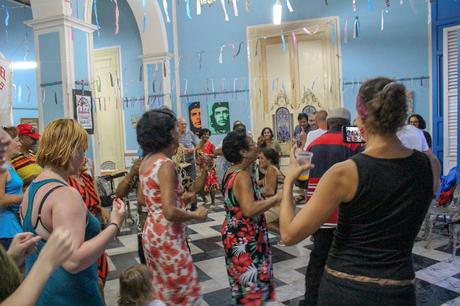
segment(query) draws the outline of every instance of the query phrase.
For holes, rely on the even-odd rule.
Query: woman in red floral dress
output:
[[[208,170],[207,177],[204,190],[205,193],[210,193],[211,199],[211,207],[215,207],[215,193],[219,186],[216,172],[214,158],[215,160],[215,145],[208,139],[211,135],[211,130],[204,128],[199,131],[199,137],[201,141],[197,150],[202,152],[208,157],[212,159],[212,167]],[[203,194],[202,196],[205,201],[205,195]]]
[[[269,244],[264,212],[281,202],[281,191],[272,197],[264,200],[259,188],[252,177],[250,168],[257,157],[258,151],[254,141],[243,132],[238,130],[228,133],[223,142],[223,153],[226,159],[234,164],[229,168],[224,176],[223,188],[225,195],[225,204],[226,215],[221,229],[224,247],[228,275],[232,294],[233,304],[242,305],[261,305],[275,298],[270,244]]]
[[[203,220],[207,217],[207,211],[202,205],[194,212],[186,212],[184,198],[190,199],[194,196],[184,194],[184,189],[179,182],[175,166],[171,158],[175,153],[178,147],[178,136],[175,114],[166,109],[156,109],[144,113],[137,126],[137,140],[145,155],[139,171],[141,188],[149,211],[142,235],[144,249],[147,265],[152,271],[153,277],[152,281],[153,287],[152,299],[160,300],[167,305],[200,305],[200,287],[196,270],[186,243],[185,226],[184,222],[194,219]]]

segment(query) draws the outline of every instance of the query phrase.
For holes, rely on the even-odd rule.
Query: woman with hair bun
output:
[[[296,216],[292,206],[292,188],[297,177],[312,165],[299,165],[292,150],[290,163],[286,176],[281,206],[280,227],[282,240],[288,245],[294,244],[308,237],[318,229],[335,209],[339,207],[339,220],[319,290],[318,305],[416,305],[414,284],[415,276],[411,253],[415,238],[419,230],[439,182],[440,168],[439,163],[433,156],[403,147],[396,134],[399,128],[405,124],[407,109],[405,91],[405,87],[387,78],[380,77],[367,81],[361,86],[357,99],[356,106],[358,115],[357,124],[362,130],[367,141],[365,151],[355,155],[348,160],[335,165],[326,172],[319,183],[312,197]]]
[[[146,206],[149,210],[142,236],[146,262],[153,275],[152,279],[153,287],[152,297],[163,302],[167,305],[200,305],[200,287],[197,273],[187,246],[185,234],[185,222],[192,220],[206,220],[208,210],[201,206],[193,212],[185,210],[186,203],[194,200],[194,193],[184,193],[184,189],[179,181],[175,165],[171,158],[176,152],[179,145],[179,134],[177,128],[177,120],[174,113],[167,109],[155,109],[144,113],[136,126],[137,140],[144,153],[144,157],[139,170],[139,179]],[[206,176],[202,176],[203,184]]]

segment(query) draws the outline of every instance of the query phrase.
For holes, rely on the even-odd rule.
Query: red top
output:
[[[84,202],[89,211],[96,217],[100,212],[100,199],[98,194],[96,191],[94,183],[92,176],[84,172],[81,176],[84,185],[82,185],[72,176],[68,178],[68,184],[78,190],[81,195]]]

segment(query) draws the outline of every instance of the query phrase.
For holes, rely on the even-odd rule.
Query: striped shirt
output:
[[[37,164],[37,160],[35,155],[31,151],[26,155],[22,153],[10,160],[12,165],[15,169],[17,173],[21,178],[24,182],[23,190],[25,190],[32,181],[36,177],[42,172],[42,168]]]
[[[100,205],[100,199],[95,186],[93,178],[88,173],[83,173],[80,177],[83,182],[83,185],[75,178],[71,176],[68,178],[68,182],[69,186],[73,187],[78,190],[81,195],[84,202],[88,209],[94,216],[98,216],[101,210]]]

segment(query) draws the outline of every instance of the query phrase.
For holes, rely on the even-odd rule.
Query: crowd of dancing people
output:
[[[49,123],[41,136],[28,124],[0,129],[0,305],[105,305],[104,288],[108,267],[106,249],[122,228],[127,211],[124,200],[131,191],[136,194],[138,214],[138,247],[140,263],[120,273],[119,305],[201,305],[200,281],[193,261],[187,236],[187,223],[206,221],[208,214],[217,208],[216,193],[222,192],[225,215],[221,228],[222,241],[232,303],[236,305],[260,305],[276,300],[276,294],[269,231],[280,235],[280,245],[294,245],[312,235],[313,245],[305,277],[305,294],[302,305],[416,305],[412,248],[439,181],[441,167],[431,152],[431,138],[422,117],[415,114],[407,118],[407,105],[404,85],[382,77],[363,82],[356,99],[356,126],[366,143],[347,142],[342,129],[352,124],[350,111],[344,108],[322,110],[312,114],[300,114],[290,144],[279,144],[271,127],[264,127],[259,135],[253,135],[241,121],[235,121],[233,128],[219,144],[212,143],[210,129],[201,129],[195,134],[187,130],[187,123],[167,108],[146,111],[137,123],[136,133],[141,155],[117,186],[111,208],[102,207],[92,163],[85,157],[89,139],[85,129],[73,119],[57,119]],[[299,176],[309,171],[308,182],[299,192]],[[282,173],[280,159],[284,152],[290,162]],[[299,152],[310,152],[311,162],[305,162],[298,157]]]

